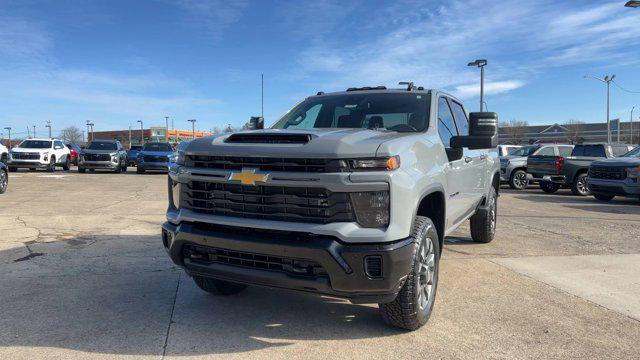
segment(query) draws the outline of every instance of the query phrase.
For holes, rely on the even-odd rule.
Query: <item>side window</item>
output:
[[[446,99],[441,97],[438,101],[438,131],[441,139],[443,143],[446,148],[450,147],[450,141],[451,137],[459,135],[458,134],[454,119]]]
[[[617,157],[621,156],[627,153],[628,151],[626,146],[612,146],[612,151],[614,156]]]
[[[451,106],[455,115],[455,118],[459,133],[459,135],[465,136],[468,135],[468,119],[466,114],[461,104],[451,100]],[[506,148],[509,149],[509,147]]]
[[[554,156],[555,154],[553,146],[547,146],[549,147],[544,147],[539,150],[535,155],[546,156]]]
[[[54,148],[64,148],[64,144],[63,146],[62,142],[58,141],[55,141],[54,144]]]
[[[560,156],[565,157],[571,156],[572,151],[572,147],[568,146],[559,146],[558,148]]]

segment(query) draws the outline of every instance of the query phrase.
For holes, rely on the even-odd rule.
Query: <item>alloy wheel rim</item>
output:
[[[492,234],[495,232],[496,224],[496,204],[497,200],[494,199],[494,200],[489,213],[490,219],[490,230]]]
[[[577,185],[578,190],[583,194],[585,194],[589,192],[588,186],[584,177],[580,179],[579,178]]]
[[[526,174],[522,173],[519,173],[515,175],[514,180],[516,187],[520,188],[524,188],[526,185]]]
[[[5,171],[0,171],[0,189],[5,190],[8,184],[7,175],[3,172]]]
[[[424,245],[421,247],[419,255],[419,271],[418,275],[419,279],[418,288],[418,302],[421,309],[425,309],[429,304],[433,298],[433,294],[435,289],[435,280],[436,272],[435,263],[436,259],[432,240],[428,237],[424,239]]]

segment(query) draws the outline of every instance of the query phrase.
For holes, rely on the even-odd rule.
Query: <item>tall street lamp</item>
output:
[[[51,127],[51,121],[49,120],[46,121],[47,124],[44,126],[48,128],[49,137],[50,139],[52,138]]]
[[[615,76],[616,75],[607,76],[609,75],[603,77],[605,78],[600,78],[590,75],[585,75],[584,78],[589,78],[597,80],[602,82],[606,84],[607,86],[607,142],[611,144],[611,134],[610,113],[610,83],[614,80]],[[618,123],[618,127],[620,126]]]
[[[169,142],[169,136],[168,132],[169,130],[168,121],[169,117],[167,116],[165,116],[165,121],[166,125],[165,130],[165,142]]]
[[[484,93],[484,68],[487,64],[487,60],[485,59],[478,59],[474,61],[469,63],[468,62],[468,66],[475,66],[480,68],[481,72],[480,94],[480,112],[484,111],[483,110],[484,99],[483,101]]]
[[[141,145],[144,145],[143,132],[144,134],[143,125],[143,121],[141,120],[136,121],[139,123],[140,123],[140,127],[141,131],[140,136]]]
[[[630,132],[631,136],[630,141],[631,144],[634,144],[634,140],[633,125],[633,114],[635,107],[636,106],[633,106],[630,113]]]
[[[189,119],[188,121],[192,123],[192,138],[195,139],[195,125],[196,119]]]
[[[11,149],[11,129],[13,128],[9,127],[6,127],[3,129],[8,130],[8,138],[9,144],[8,148]]]

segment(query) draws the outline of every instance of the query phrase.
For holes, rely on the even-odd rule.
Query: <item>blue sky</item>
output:
[[[478,70],[465,65],[475,58],[488,58],[486,96],[489,110],[497,112],[502,120],[527,120],[530,124],[563,123],[571,119],[589,122],[605,120],[605,85],[582,77],[587,73],[599,76],[614,73],[620,86],[640,92],[640,9],[623,8],[624,1],[353,1],[239,1],[227,2],[212,0],[102,1],[0,1],[0,127],[12,126],[14,135],[35,124],[39,134],[44,135],[45,120],[53,121],[54,130],[71,125],[82,126],[87,118],[95,122],[95,131],[127,127],[140,119],[150,125],[164,125],[163,116],[171,116],[177,128],[191,128],[186,120],[196,118],[200,130],[243,124],[252,115],[260,114],[260,74],[265,73],[265,116],[268,126],[299,100],[318,91],[336,91],[352,86],[379,85],[394,86],[399,81],[411,80],[427,87],[443,88],[462,98],[469,109],[477,109]],[[614,86],[612,90],[612,115],[628,121],[630,108],[636,104],[640,116],[640,94],[627,93]]]

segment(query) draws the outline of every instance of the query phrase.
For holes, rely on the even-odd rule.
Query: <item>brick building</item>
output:
[[[141,135],[144,142],[153,141],[168,141],[172,143],[178,143],[184,140],[188,140],[193,138],[194,134],[191,130],[184,130],[170,129],[168,130],[164,127],[152,127],[147,129],[116,130],[108,131],[97,131],[93,133],[93,138],[108,140],[117,139],[126,147],[130,146],[129,137],[134,145],[141,143]],[[208,132],[195,132],[195,137],[197,138],[211,135]]]
[[[501,144],[530,144],[538,142],[543,143],[570,143],[607,142],[607,125],[605,121],[605,123],[564,124],[540,125],[526,126],[518,128],[504,127],[499,127],[499,140]],[[632,144],[638,144],[640,140],[640,122],[620,122],[618,118],[611,120],[611,135],[613,143],[618,141],[618,132],[620,135],[620,142]]]

